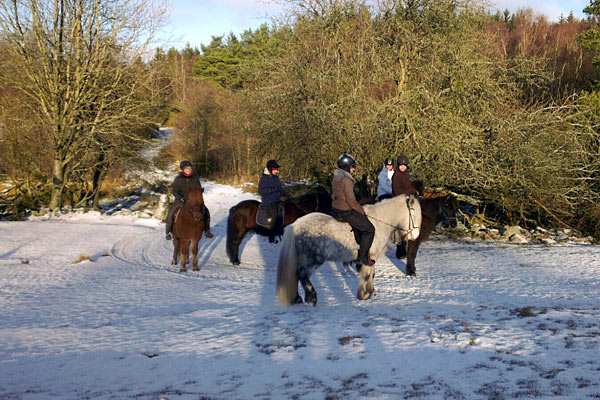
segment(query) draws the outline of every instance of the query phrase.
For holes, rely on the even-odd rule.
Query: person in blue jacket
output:
[[[392,182],[392,177],[394,173],[393,159],[391,157],[387,157],[381,170],[378,176],[377,200],[381,200],[387,198],[393,197]]]

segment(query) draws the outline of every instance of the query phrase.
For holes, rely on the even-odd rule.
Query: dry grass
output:
[[[76,264],[80,263],[84,261],[91,261],[91,257],[89,255],[81,254],[80,254],[78,258],[72,262],[72,264]]]

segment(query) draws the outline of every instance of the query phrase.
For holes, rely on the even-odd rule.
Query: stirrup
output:
[[[172,238],[173,238],[171,233],[170,232],[166,234],[166,240],[172,240]]]
[[[205,237],[208,238],[212,238],[214,237],[213,233],[209,230],[205,231]]]

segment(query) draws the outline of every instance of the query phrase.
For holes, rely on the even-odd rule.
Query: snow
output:
[[[306,305],[278,306],[274,288],[279,244],[269,244],[267,238],[251,235],[241,247],[241,266],[231,266],[225,253],[226,223],[229,207],[254,195],[233,187],[206,181],[205,198],[212,215],[214,239],[201,239],[200,271],[181,273],[170,264],[172,243],[164,240],[164,225],[157,219],[89,212],[37,218],[23,222],[0,222],[0,399],[251,399],[394,399],[403,398],[460,399],[549,398],[577,399],[600,397],[600,246],[579,244],[539,245],[452,240],[437,235],[422,245],[417,258],[417,277],[404,276],[404,260],[395,260],[392,247],[376,265],[376,298],[364,301],[356,300],[357,273],[341,264],[325,263],[312,278],[319,300],[315,308]]]

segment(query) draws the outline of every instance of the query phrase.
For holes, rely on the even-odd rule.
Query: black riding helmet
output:
[[[387,157],[384,162],[384,165],[393,165],[393,161],[392,157]]]
[[[409,161],[407,157],[404,155],[400,155],[399,157],[398,155],[397,162],[398,166],[403,165],[408,166]]]
[[[353,157],[345,153],[344,153],[337,159],[337,164],[339,168],[348,172],[350,172],[350,167],[354,166],[355,167],[356,167],[356,163]]]
[[[192,163],[190,161],[184,160],[180,162],[180,170],[182,170],[187,167],[192,167]]]
[[[269,170],[276,169],[280,168],[279,164],[276,162],[277,161],[272,159],[267,162],[266,167]]]

